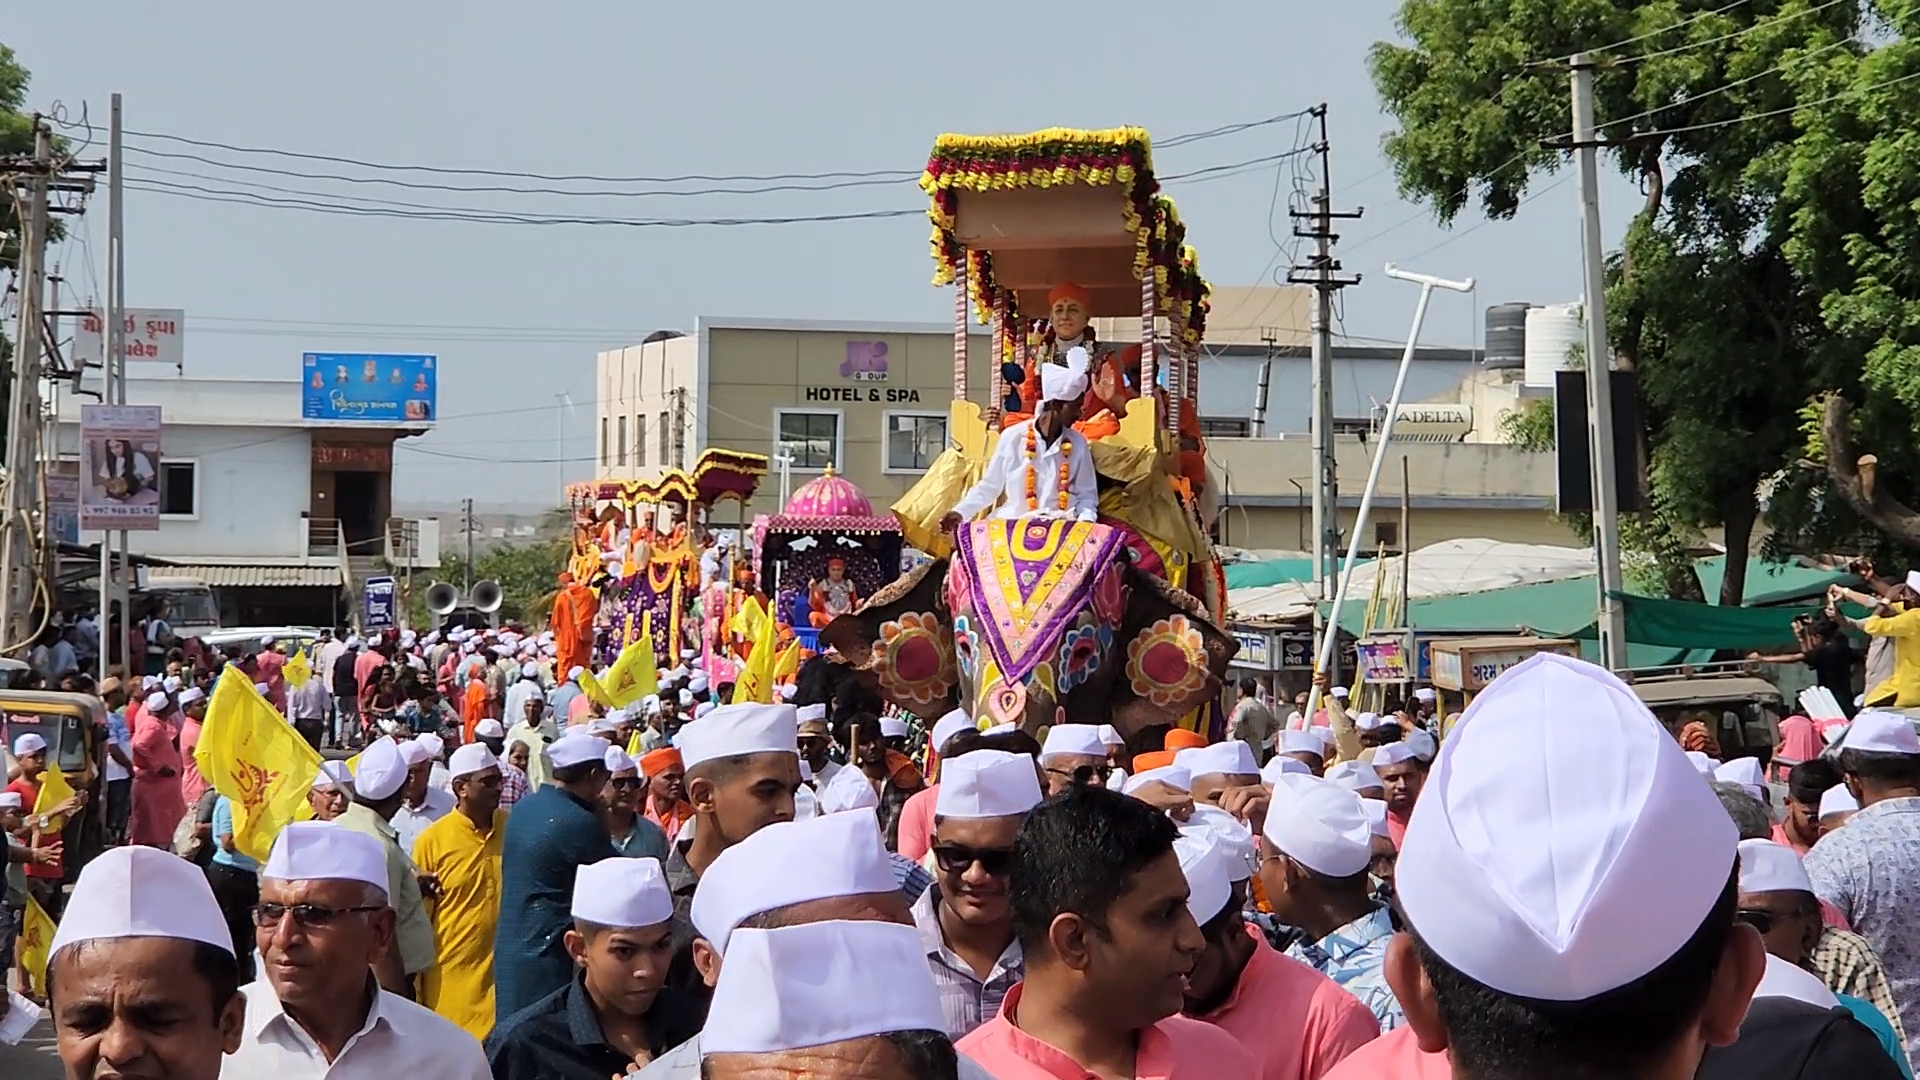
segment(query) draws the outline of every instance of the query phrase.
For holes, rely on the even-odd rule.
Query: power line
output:
[[[1689,51],[1741,37],[1763,27],[1769,27],[1834,7],[1842,3],[1853,3],[1855,0],[1827,0],[1812,7],[1758,19],[1744,28],[1714,37],[1630,57],[1610,60],[1611,64],[1617,66],[1636,63]]]

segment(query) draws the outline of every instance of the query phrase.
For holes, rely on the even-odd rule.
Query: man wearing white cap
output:
[[[932,851],[937,880],[913,905],[913,914],[940,997],[945,1032],[956,1041],[996,1015],[1008,990],[1024,977],[1023,953],[1015,935],[1008,887],[1021,822],[1043,800],[1032,759],[1025,755],[983,748],[944,762],[935,811]]]
[[[1325,778],[1356,793],[1364,799],[1385,800],[1386,795],[1384,783],[1368,762],[1348,761],[1334,765],[1326,771]]]
[[[1095,521],[1098,513],[1098,492],[1094,467],[1086,439],[1071,427],[1080,417],[1081,401],[1088,388],[1091,359],[1084,346],[1070,350],[1065,365],[1050,362],[1040,366],[1043,400],[1035,417],[1004,429],[978,483],[966,492],[938,524],[946,534],[998,503],[994,516],[1005,520],[1037,515]]]
[[[1375,749],[1370,764],[1384,786],[1388,808],[1388,824],[1389,834],[1397,848],[1401,845],[1413,810],[1420,797],[1430,766],[1414,755],[1412,747],[1404,741],[1385,743]]]
[[[1300,761],[1308,767],[1310,773],[1317,777],[1324,773],[1326,745],[1315,731],[1302,730],[1298,731],[1284,731],[1279,733],[1278,749],[1280,754]]]
[[[528,702],[538,700],[544,710],[546,703],[546,697],[540,682],[540,669],[538,664],[529,660],[521,664],[515,672],[514,680],[505,692],[502,714],[509,717],[522,717],[528,715]],[[559,718],[565,717],[566,713],[556,713],[556,723],[561,722]]]
[[[433,965],[436,953],[431,922],[427,914],[419,879],[407,852],[400,847],[398,835],[390,821],[402,803],[409,770],[399,745],[385,736],[371,743],[359,756],[355,772],[353,802],[334,823],[374,839],[383,849],[387,874],[386,895],[395,915],[395,947],[383,950],[374,969],[383,987],[393,993],[411,997],[410,979]]]
[[[1405,1018],[1384,973],[1386,951],[1395,929],[1386,905],[1373,899],[1368,871],[1374,859],[1372,822],[1359,795],[1316,777],[1285,776],[1274,786],[1261,837],[1261,879],[1277,922],[1297,929],[1302,935],[1285,954],[1328,977],[1369,1009],[1382,1033],[1399,1025]]]
[[[1026,979],[1008,992],[998,1015],[963,1039],[957,1048],[1001,1080],[1045,1080],[1082,1075],[1239,1078],[1259,1075],[1251,1056],[1234,1037],[1219,1028],[1178,1015],[1185,1003],[1184,987],[1206,942],[1187,904],[1191,891],[1175,852],[1175,824],[1144,803],[1101,787],[1077,785],[1031,811],[1020,830],[1009,888],[1015,929],[1026,964]]]
[[[1386,972],[1421,1051],[1447,1051],[1457,1076],[1691,1077],[1706,1047],[1732,1043],[1765,967],[1765,950],[1753,930],[1736,924],[1736,831],[1674,741],[1625,683],[1603,669],[1564,656],[1538,654],[1503,674],[1480,693],[1443,744],[1400,851],[1395,886],[1408,929],[1390,944]]]
[[[407,768],[407,777],[403,787],[403,800],[391,819],[402,851],[411,853],[421,833],[430,825],[452,812],[455,800],[451,793],[432,786],[431,779],[441,741],[438,737],[429,734],[398,744]]]
[[[47,973],[52,1023],[66,1077],[163,1077],[172,1080],[215,1080],[222,1075],[223,1058],[240,1047],[245,1013],[231,941],[207,883],[192,864],[162,851],[137,846],[106,850],[81,870],[68,906],[51,943]],[[15,1059],[20,1076],[34,1072],[25,1059]]]
[[[763,1077],[817,1077],[823,1080],[954,1080],[960,1067],[953,1044],[940,1029],[941,1011],[912,929],[873,922],[823,922],[772,929],[737,931],[716,990],[713,1015],[703,1036],[703,1076],[708,1080],[756,1080]]]
[[[1856,716],[1840,745],[1839,761],[1845,787],[1862,806],[1841,831],[1824,836],[1807,856],[1804,865],[1816,895],[1839,910],[1851,927],[1868,941],[1886,969],[1903,1022],[1920,1016],[1920,924],[1912,915],[1920,903],[1920,743],[1911,720],[1900,714],[1869,709]],[[1908,1023],[1907,1044],[1910,1061],[1920,1060],[1920,1024]]]
[[[493,951],[502,898],[502,865],[506,812],[499,810],[500,774],[498,759],[482,744],[469,744],[456,749],[449,764],[456,809],[425,827],[411,851],[415,866],[438,885],[431,914],[438,955],[437,963],[421,977],[420,1004],[451,1020],[478,1039],[484,1039],[495,1022]]]
[[[295,822],[282,829],[261,872],[261,902],[255,910],[256,944],[263,959],[264,977],[244,988],[247,1003],[243,1041],[226,1076],[283,1080],[353,1076],[406,1078],[412,1080],[491,1080],[477,1040],[452,1022],[401,996],[382,989],[368,973],[393,946],[395,923],[387,894],[388,867],[379,842],[336,823]]]
[[[1199,806],[1176,842],[1176,852],[1189,885],[1188,910],[1201,928],[1205,945],[1189,977],[1183,1003],[1183,1015],[1215,1025],[1235,1038],[1255,1060],[1257,1080],[1296,1080],[1319,1077],[1345,1056],[1378,1035],[1377,1023],[1364,1006],[1332,981],[1275,952],[1260,929],[1250,924],[1245,912],[1256,855],[1255,837],[1248,827],[1228,813],[1210,806]]]
[[[551,772],[544,750],[560,736],[554,719],[544,717],[542,702],[529,701],[521,714],[512,714],[513,722],[504,735],[507,743],[518,741],[526,743],[529,749],[529,763],[526,771],[530,787],[537,790],[551,784]]]
[[[609,777],[599,799],[600,811],[614,849],[620,856],[628,858],[652,858],[664,863],[670,852],[669,840],[664,830],[640,812],[640,804],[644,796],[644,785],[639,772],[639,763],[616,744],[609,747],[605,759]]]
[[[309,790],[307,800],[316,820],[331,821],[342,815],[350,807],[353,794],[353,776],[345,761],[322,761]]]
[[[503,1017],[486,1047],[496,1080],[598,1080],[625,1075],[632,1067],[644,1066],[699,1032],[702,1016],[699,1002],[666,984],[672,953],[672,899],[657,859],[611,858],[581,869],[571,907],[572,925],[565,933],[565,947],[578,971],[571,981],[516,1014]]]
[[[1050,796],[1066,790],[1078,783],[1105,784],[1110,772],[1106,747],[1097,724],[1055,724],[1048,731],[1039,760],[1046,779],[1046,793]]]

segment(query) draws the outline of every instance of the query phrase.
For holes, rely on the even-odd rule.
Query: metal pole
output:
[[[50,131],[37,115],[32,120],[35,138],[34,164],[27,178],[28,196],[20,251],[21,292],[17,344],[9,392],[6,452],[5,519],[0,525],[0,598],[4,603],[4,646],[9,652],[27,647],[31,628],[32,584],[35,566],[30,538],[31,516],[39,489],[37,462],[39,378],[44,341],[45,247],[48,228],[48,192],[53,170]]]
[[[1599,574],[1599,638],[1603,665],[1615,671],[1626,668],[1624,610],[1619,599],[1622,581],[1616,492],[1612,410],[1610,396],[1611,357],[1606,316],[1603,256],[1597,185],[1597,149],[1593,97],[1593,67],[1586,53],[1572,57],[1572,138],[1580,178],[1586,329],[1586,364],[1589,410],[1589,433],[1592,467],[1592,515]]]
[[[474,555],[474,531],[473,500],[467,497],[464,501],[464,508],[466,540],[466,552],[462,596],[463,603],[471,603]]]
[[[113,93],[110,111],[107,267],[106,297],[103,312],[105,354],[102,359],[102,403],[125,404],[124,370],[124,208],[122,128],[122,99],[120,93]],[[104,640],[108,615],[116,590],[115,539],[110,531],[102,529],[99,535],[99,603],[103,637],[99,662],[101,679],[107,678],[109,657],[116,650]],[[117,644],[125,674],[137,674],[135,659],[127,654],[133,615],[130,588],[122,604]],[[120,533],[120,544],[124,546],[125,532]],[[89,478],[82,476],[83,487]]]
[[[1475,287],[1472,279],[1460,282],[1400,270],[1389,263],[1385,272],[1389,277],[1418,283],[1421,287],[1408,338],[1399,364],[1384,423],[1376,444],[1355,522],[1349,536],[1348,545],[1319,645],[1315,669],[1316,673],[1331,672],[1333,645],[1337,640],[1340,611],[1345,602],[1361,538],[1366,528],[1409,371],[1432,292],[1436,287],[1465,293]],[[1311,717],[1319,706],[1317,688],[1309,691],[1309,700],[1305,715]]]
[[[1251,437],[1262,439],[1265,435],[1265,427],[1268,408],[1270,381],[1272,369],[1272,359],[1263,360],[1260,370],[1251,427]]]

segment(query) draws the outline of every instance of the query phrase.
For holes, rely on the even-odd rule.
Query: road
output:
[[[62,1080],[63,1074],[59,1060],[55,1054],[52,1028],[48,1020],[44,1019],[31,1030],[21,1045],[13,1047],[0,1045],[0,1076],[12,1080]]]

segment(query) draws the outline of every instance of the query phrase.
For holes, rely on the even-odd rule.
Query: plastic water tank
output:
[[[1551,388],[1555,373],[1573,367],[1575,350],[1584,344],[1583,306],[1578,303],[1564,303],[1531,308],[1525,315],[1524,384],[1530,387]]]
[[[1483,367],[1496,370],[1519,369],[1524,367],[1527,313],[1533,305],[1525,303],[1505,303],[1487,307],[1484,317],[1485,329]]]

